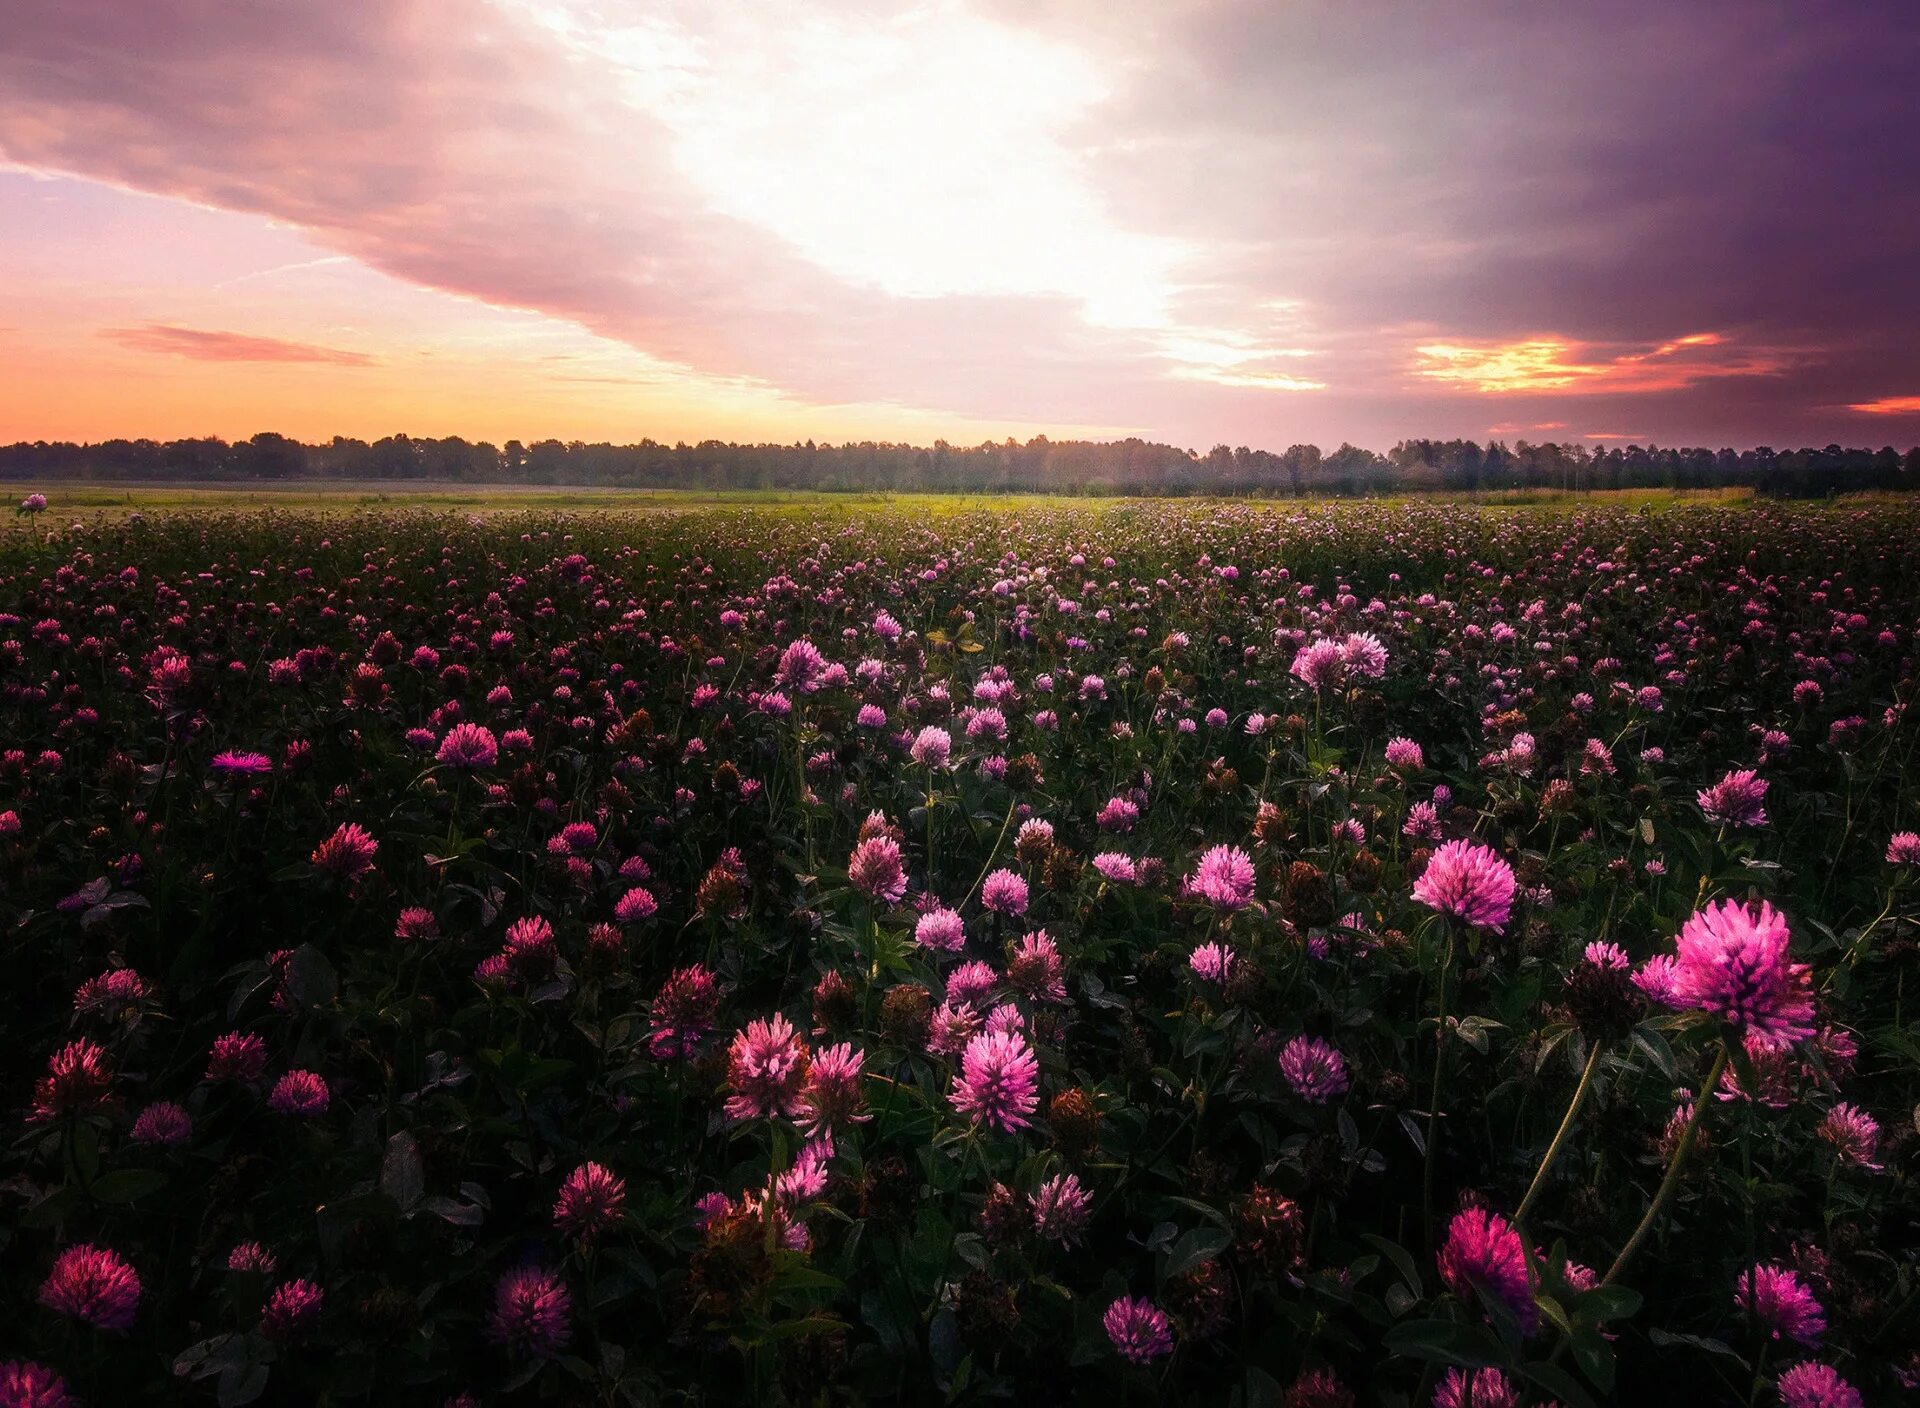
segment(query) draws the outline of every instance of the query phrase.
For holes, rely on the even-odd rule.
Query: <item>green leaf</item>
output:
[[[1600,1286],[1579,1296],[1576,1303],[1580,1312],[1600,1322],[1604,1322],[1629,1318],[1638,1312],[1644,1300],[1642,1294],[1626,1286]]]
[[[1231,1241],[1231,1235],[1224,1229],[1210,1227],[1192,1229],[1179,1237],[1171,1247],[1163,1274],[1166,1279],[1171,1279],[1219,1254]]]
[[[1615,1362],[1612,1346],[1605,1336],[1591,1326],[1582,1326],[1570,1337],[1569,1344],[1582,1373],[1604,1393],[1610,1393],[1614,1384]]]
[[[1500,1346],[1486,1330],[1449,1321],[1429,1319],[1401,1323],[1388,1330],[1383,1341],[1384,1347],[1391,1352],[1426,1361],[1467,1368],[1489,1367],[1501,1362]]]
[[[1661,1347],[1684,1346],[1732,1358],[1743,1367],[1747,1367],[1747,1360],[1723,1341],[1714,1338],[1669,1332],[1656,1327],[1649,1331],[1649,1340],[1653,1345]]]
[[[1519,1373],[1545,1389],[1569,1408],[1594,1408],[1594,1401],[1581,1384],[1567,1371],[1554,1364],[1542,1360],[1519,1365]]]
[[[336,996],[338,988],[337,974],[330,960],[311,944],[302,944],[286,962],[284,980],[286,989],[296,1003],[305,1008],[316,1008],[330,1005]]]
[[[92,1196],[100,1202],[116,1204],[128,1204],[156,1191],[168,1183],[168,1176],[160,1170],[128,1169],[113,1172],[103,1176],[91,1185]]]
[[[220,1408],[241,1408],[256,1401],[265,1391],[270,1375],[268,1364],[256,1361],[231,1364],[220,1375],[217,1395]]]
[[[1279,1382],[1268,1372],[1255,1366],[1248,1366],[1243,1379],[1242,1392],[1246,1408],[1280,1408],[1285,1398],[1284,1390]]]
[[[1398,1269],[1408,1288],[1417,1299],[1425,1294],[1417,1264],[1411,1254],[1398,1244],[1378,1234],[1366,1233],[1361,1239],[1380,1252]]]
[[[395,1134],[388,1140],[382,1161],[379,1179],[380,1191],[387,1195],[404,1212],[412,1211],[419,1203],[424,1193],[424,1164],[418,1145],[412,1134],[403,1130]]]
[[[98,1173],[100,1162],[98,1131],[90,1121],[80,1120],[73,1125],[72,1138],[73,1161],[83,1182],[93,1179]]]

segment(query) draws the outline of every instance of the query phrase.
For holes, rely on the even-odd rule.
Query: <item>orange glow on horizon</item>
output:
[[[1468,388],[1483,394],[1555,392],[1569,394],[1672,391],[1715,377],[1763,375],[1779,371],[1786,364],[1780,354],[1762,349],[1743,353],[1733,349],[1726,336],[1705,331],[1673,339],[1640,351],[1626,351],[1595,357],[1599,345],[1550,334],[1508,342],[1438,342],[1415,346],[1413,372],[1422,378]]]

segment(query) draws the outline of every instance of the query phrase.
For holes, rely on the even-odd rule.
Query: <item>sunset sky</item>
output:
[[[1584,3],[1027,0],[7,0],[0,40],[0,439],[456,433],[472,438],[823,440],[1142,435],[1186,445],[1389,444],[1408,435],[1748,444],[1914,444],[1920,427],[1920,4],[1706,0]]]

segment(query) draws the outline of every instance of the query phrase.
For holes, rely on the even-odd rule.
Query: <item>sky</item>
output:
[[[7,0],[0,78],[0,440],[458,434],[473,439],[829,441],[1141,436],[1187,445],[1390,444],[1417,436],[1728,446],[1920,443],[1920,7],[1907,0],[1584,0],[920,0]]]

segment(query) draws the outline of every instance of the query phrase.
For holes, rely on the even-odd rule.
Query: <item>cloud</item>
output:
[[[1484,402],[1524,393],[1533,424],[1581,423],[1592,400],[1663,439],[1813,441],[1842,437],[1872,396],[1920,383],[1920,279],[1906,234],[1920,220],[1920,8],[1869,0],[1815,24],[1793,7],[1489,0],[1471,7],[1174,0],[1146,11],[1085,0],[661,0],[630,8],[588,0],[358,0],[352,5],[232,5],[224,0],[12,0],[0,63],[0,158],[30,170],[64,172],[297,227],[315,247],[417,285],[579,324],[675,373],[775,388],[817,406],[887,403],[982,417],[1126,428],[1201,444],[1477,433],[1503,413]],[[1681,343],[1674,329],[1715,329],[1724,342]]]
[[[317,363],[356,367],[377,366],[377,359],[366,354],[269,337],[156,324],[103,330],[100,335],[130,350],[169,355],[210,362]]]
[[[1890,396],[1871,401],[1851,404],[1847,409],[1874,415],[1920,415],[1920,396]]]
[[[316,244],[417,284],[569,320],[676,367],[788,389],[818,403],[880,401],[1036,420],[1133,423],[1142,393],[1174,369],[1153,328],[1103,324],[1088,312],[1089,293],[1031,268],[1007,287],[952,291],[900,289],[820,264],[806,228],[784,236],[779,207],[756,219],[688,175],[673,125],[608,54],[557,35],[526,8],[467,0],[370,0],[350,6],[232,6],[216,0],[28,0],[15,7],[0,67],[0,149],[12,160],[297,225]],[[1071,265],[1076,249],[1164,279],[1164,264],[1099,250],[1087,213],[1040,208],[1038,240],[1059,245],[1053,263]],[[883,165],[842,193],[869,205],[888,203]],[[917,208],[907,221],[967,223],[977,217],[961,206]],[[760,187],[798,184],[791,173],[740,166]],[[912,74],[895,62],[884,75],[906,103]],[[964,92],[951,91],[948,115],[965,126]],[[831,145],[799,174],[810,178],[833,153]],[[1063,241],[1062,218],[1088,238]],[[995,207],[1002,224],[1022,211]]]
[[[347,264],[351,262],[346,255],[330,255],[278,265],[241,274],[214,284],[214,288],[218,289],[298,271]]]
[[[1428,343],[1414,347],[1412,369],[1418,376],[1488,394],[1555,392],[1582,395],[1674,391],[1714,377],[1777,375],[1788,363],[1777,351],[1739,351],[1718,333],[1699,333],[1673,339],[1639,351],[1605,352],[1563,337],[1545,336],[1504,343]]]

